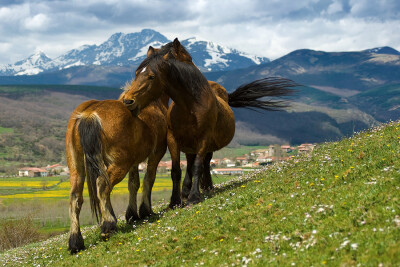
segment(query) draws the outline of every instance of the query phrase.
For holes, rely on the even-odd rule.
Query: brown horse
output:
[[[239,107],[258,108],[266,110],[278,110],[286,106],[282,100],[260,99],[266,97],[276,97],[287,96],[294,91],[289,88],[297,86],[294,82],[281,78],[261,79],[242,86],[229,95],[222,86],[215,83],[210,84],[193,63],[190,55],[176,38],[172,43],[167,44],[157,51],[150,46],[148,56],[137,69],[137,75],[132,84],[132,89],[124,95],[124,103],[133,102],[133,110],[142,108],[165,92],[174,102],[169,106],[167,118],[168,124],[168,135],[167,139],[172,161],[172,169],[173,191],[170,206],[181,205],[180,182],[181,178],[180,161],[180,151],[184,152],[188,160],[188,172],[183,183],[182,198],[188,198],[188,204],[201,201],[199,186],[203,178],[206,188],[212,184],[210,174],[205,163],[211,159],[213,151],[219,150],[228,144],[233,139],[235,128],[235,122],[233,113],[230,107]]]
[[[110,202],[110,194],[114,186],[123,180],[129,171],[128,189],[130,194],[128,207],[126,213],[126,219],[128,223],[138,218],[147,216],[152,213],[151,200],[151,191],[155,178],[157,166],[166,151],[167,145],[166,141],[167,131],[166,113],[167,111],[168,99],[152,101],[137,117],[137,109],[130,111],[122,102],[125,92],[120,96],[120,100],[106,100],[102,101],[92,100],[80,104],[71,115],[68,125],[66,137],[66,144],[67,160],[70,171],[70,181],[71,185],[69,209],[71,221],[69,244],[69,250],[74,253],[84,249],[84,242],[80,230],[79,215],[83,201],[83,189],[86,176],[92,212],[100,222],[101,226],[102,236],[105,237],[116,229],[117,220]],[[140,183],[138,169],[138,164],[148,158],[147,171],[143,183],[143,193],[138,215],[136,199]],[[127,85],[126,90],[132,89]]]

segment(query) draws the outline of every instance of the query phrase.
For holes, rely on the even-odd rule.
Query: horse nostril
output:
[[[126,105],[131,105],[135,103],[135,100],[133,99],[123,99],[123,103]]]

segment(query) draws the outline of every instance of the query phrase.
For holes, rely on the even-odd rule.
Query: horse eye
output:
[[[151,75],[147,78],[150,80],[151,80],[155,79],[155,75]]]

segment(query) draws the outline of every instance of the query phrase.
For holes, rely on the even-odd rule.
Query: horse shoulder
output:
[[[148,130],[149,134],[153,135],[155,139],[165,138],[167,130],[166,112],[167,112],[165,107],[161,105],[160,106],[158,102],[148,106],[148,107],[142,110],[138,117],[146,126]]]

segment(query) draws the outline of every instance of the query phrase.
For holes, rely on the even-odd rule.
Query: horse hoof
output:
[[[175,196],[171,197],[171,200],[169,206],[172,210],[173,209],[177,207],[180,207],[182,205],[182,201],[180,196],[176,197]]]
[[[111,234],[116,231],[117,227],[117,225],[115,221],[110,221],[112,222],[106,221],[104,221],[101,226],[101,236],[104,238],[108,238],[110,235]]]
[[[71,254],[75,254],[79,252],[80,251],[85,249],[84,242],[83,238],[80,232],[75,234],[70,234],[69,241],[69,246],[68,250],[69,250]]]
[[[200,196],[193,195],[189,195],[188,202],[187,200],[187,205],[192,205],[200,203],[202,200]]]
[[[179,202],[180,203],[173,203],[171,202],[168,207],[170,209],[175,209],[180,207],[183,205]]]
[[[203,192],[209,192],[213,190],[214,188],[214,186],[212,185],[210,186],[206,186],[201,188]]]
[[[146,208],[146,207],[143,203],[141,206],[140,204],[139,213],[139,217],[142,219],[148,217],[149,217],[153,214],[155,213],[151,210],[151,207],[150,210]]]
[[[130,208],[128,208],[126,212],[126,217],[125,215],[126,221],[128,224],[132,224],[135,221],[139,219],[139,217],[138,213],[134,210]]]

